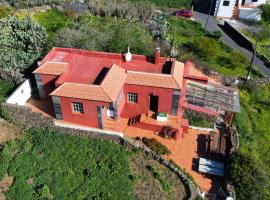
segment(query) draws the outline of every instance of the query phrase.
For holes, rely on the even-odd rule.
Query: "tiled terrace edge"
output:
[[[32,112],[31,108],[23,106],[15,105],[7,103],[2,103],[1,105],[2,113],[5,118],[18,125],[24,129],[27,129],[33,127],[43,128],[57,132],[60,132],[65,134],[76,135],[85,137],[101,139],[110,141],[121,145],[130,150],[139,149],[147,155],[158,161],[169,169],[173,172],[180,178],[184,185],[187,193],[188,198],[184,198],[192,200],[196,198],[200,192],[199,188],[193,184],[191,180],[185,175],[185,173],[173,165],[165,159],[157,155],[152,151],[140,142],[130,138],[126,137],[122,137],[118,135],[114,134],[109,134],[105,131],[100,131],[98,132],[94,130],[76,129],[71,127],[67,127],[55,125],[54,119],[52,117],[48,117],[44,116],[40,113]]]

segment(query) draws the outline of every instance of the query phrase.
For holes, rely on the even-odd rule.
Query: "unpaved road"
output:
[[[10,140],[13,140],[17,138],[21,132],[21,130],[14,125],[9,123],[3,119],[1,117],[0,120],[0,145]],[[5,195],[4,197],[4,192],[8,191],[9,187],[11,186],[13,181],[13,177],[9,176],[6,174],[2,180],[0,180],[0,200],[6,200]]]
[[[21,132],[21,130],[15,126],[5,121],[4,119],[0,118],[0,144],[2,144],[10,140],[12,140],[18,137],[18,136]]]

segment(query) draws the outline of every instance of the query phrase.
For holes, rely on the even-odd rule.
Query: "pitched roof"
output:
[[[55,96],[59,96],[72,98],[85,99],[89,100],[98,101],[111,102],[111,100],[107,94],[105,92],[100,86],[90,85],[81,84],[71,83],[64,83],[51,93],[50,95]]]
[[[93,85],[70,83],[65,83],[58,88],[49,95],[56,96],[61,96],[73,98],[84,99],[96,101],[113,102],[117,97],[125,82],[127,76],[125,70],[120,67],[116,65],[113,65],[110,69],[106,76],[101,84],[102,85]]]
[[[172,75],[158,74],[141,72],[129,71],[127,73],[127,78],[126,83],[129,84],[139,85],[156,87],[167,88],[176,89],[180,89],[180,87]]]
[[[37,68],[33,73],[45,74],[56,75],[60,75],[65,72],[68,68],[69,64],[65,62],[52,62],[48,61],[46,62]]]
[[[172,75],[175,80],[180,87],[181,89],[182,87],[182,85],[184,73],[184,63],[179,63],[181,62],[176,61],[174,65],[174,66],[173,70]]]
[[[116,99],[120,91],[124,84],[127,77],[126,72],[125,70],[117,65],[114,64],[110,69],[108,73],[103,81],[100,86],[112,100]]]

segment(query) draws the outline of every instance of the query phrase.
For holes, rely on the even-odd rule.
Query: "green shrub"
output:
[[[215,31],[212,33],[214,37],[218,39],[222,36],[222,32],[218,30],[216,31]]]
[[[13,86],[6,82],[2,80],[0,80],[0,103],[4,101],[4,99],[9,91],[11,90]]]
[[[91,13],[95,15],[103,16],[118,17],[123,19],[134,20],[138,20],[145,21],[151,19],[154,13],[155,7],[153,3],[143,1],[133,2],[133,3],[129,1],[123,0],[92,0],[88,2],[88,7]]]
[[[166,146],[157,141],[155,138],[149,138],[151,139],[144,137],[142,139],[143,143],[147,146],[153,151],[159,155],[171,154],[169,153],[171,153]]]
[[[164,7],[177,8],[190,8],[192,1],[190,0],[145,0],[151,2],[160,7]],[[131,0],[129,1],[136,2],[141,1],[143,0]]]
[[[7,5],[0,5],[0,18],[6,17],[12,13],[13,9],[13,8]]]
[[[234,185],[236,191],[237,199],[243,200],[248,199],[270,199],[270,179],[265,170],[263,165],[253,156],[249,153],[245,153],[239,152],[233,156],[233,162],[231,171]]]
[[[114,19],[110,17],[105,17],[103,18],[90,15],[84,15],[79,18],[78,23],[73,23],[72,27],[65,28],[59,31],[56,36],[54,46],[79,48],[89,50],[105,51],[108,52],[121,53],[126,52],[129,44],[132,53],[151,55],[154,51],[153,43],[152,38],[149,32],[142,25],[135,23],[128,23],[127,21],[120,19]]]

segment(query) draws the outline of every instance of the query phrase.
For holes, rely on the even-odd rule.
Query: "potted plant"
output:
[[[163,121],[163,122],[167,121],[168,117],[168,114],[165,112],[158,112],[157,117],[157,121]]]

